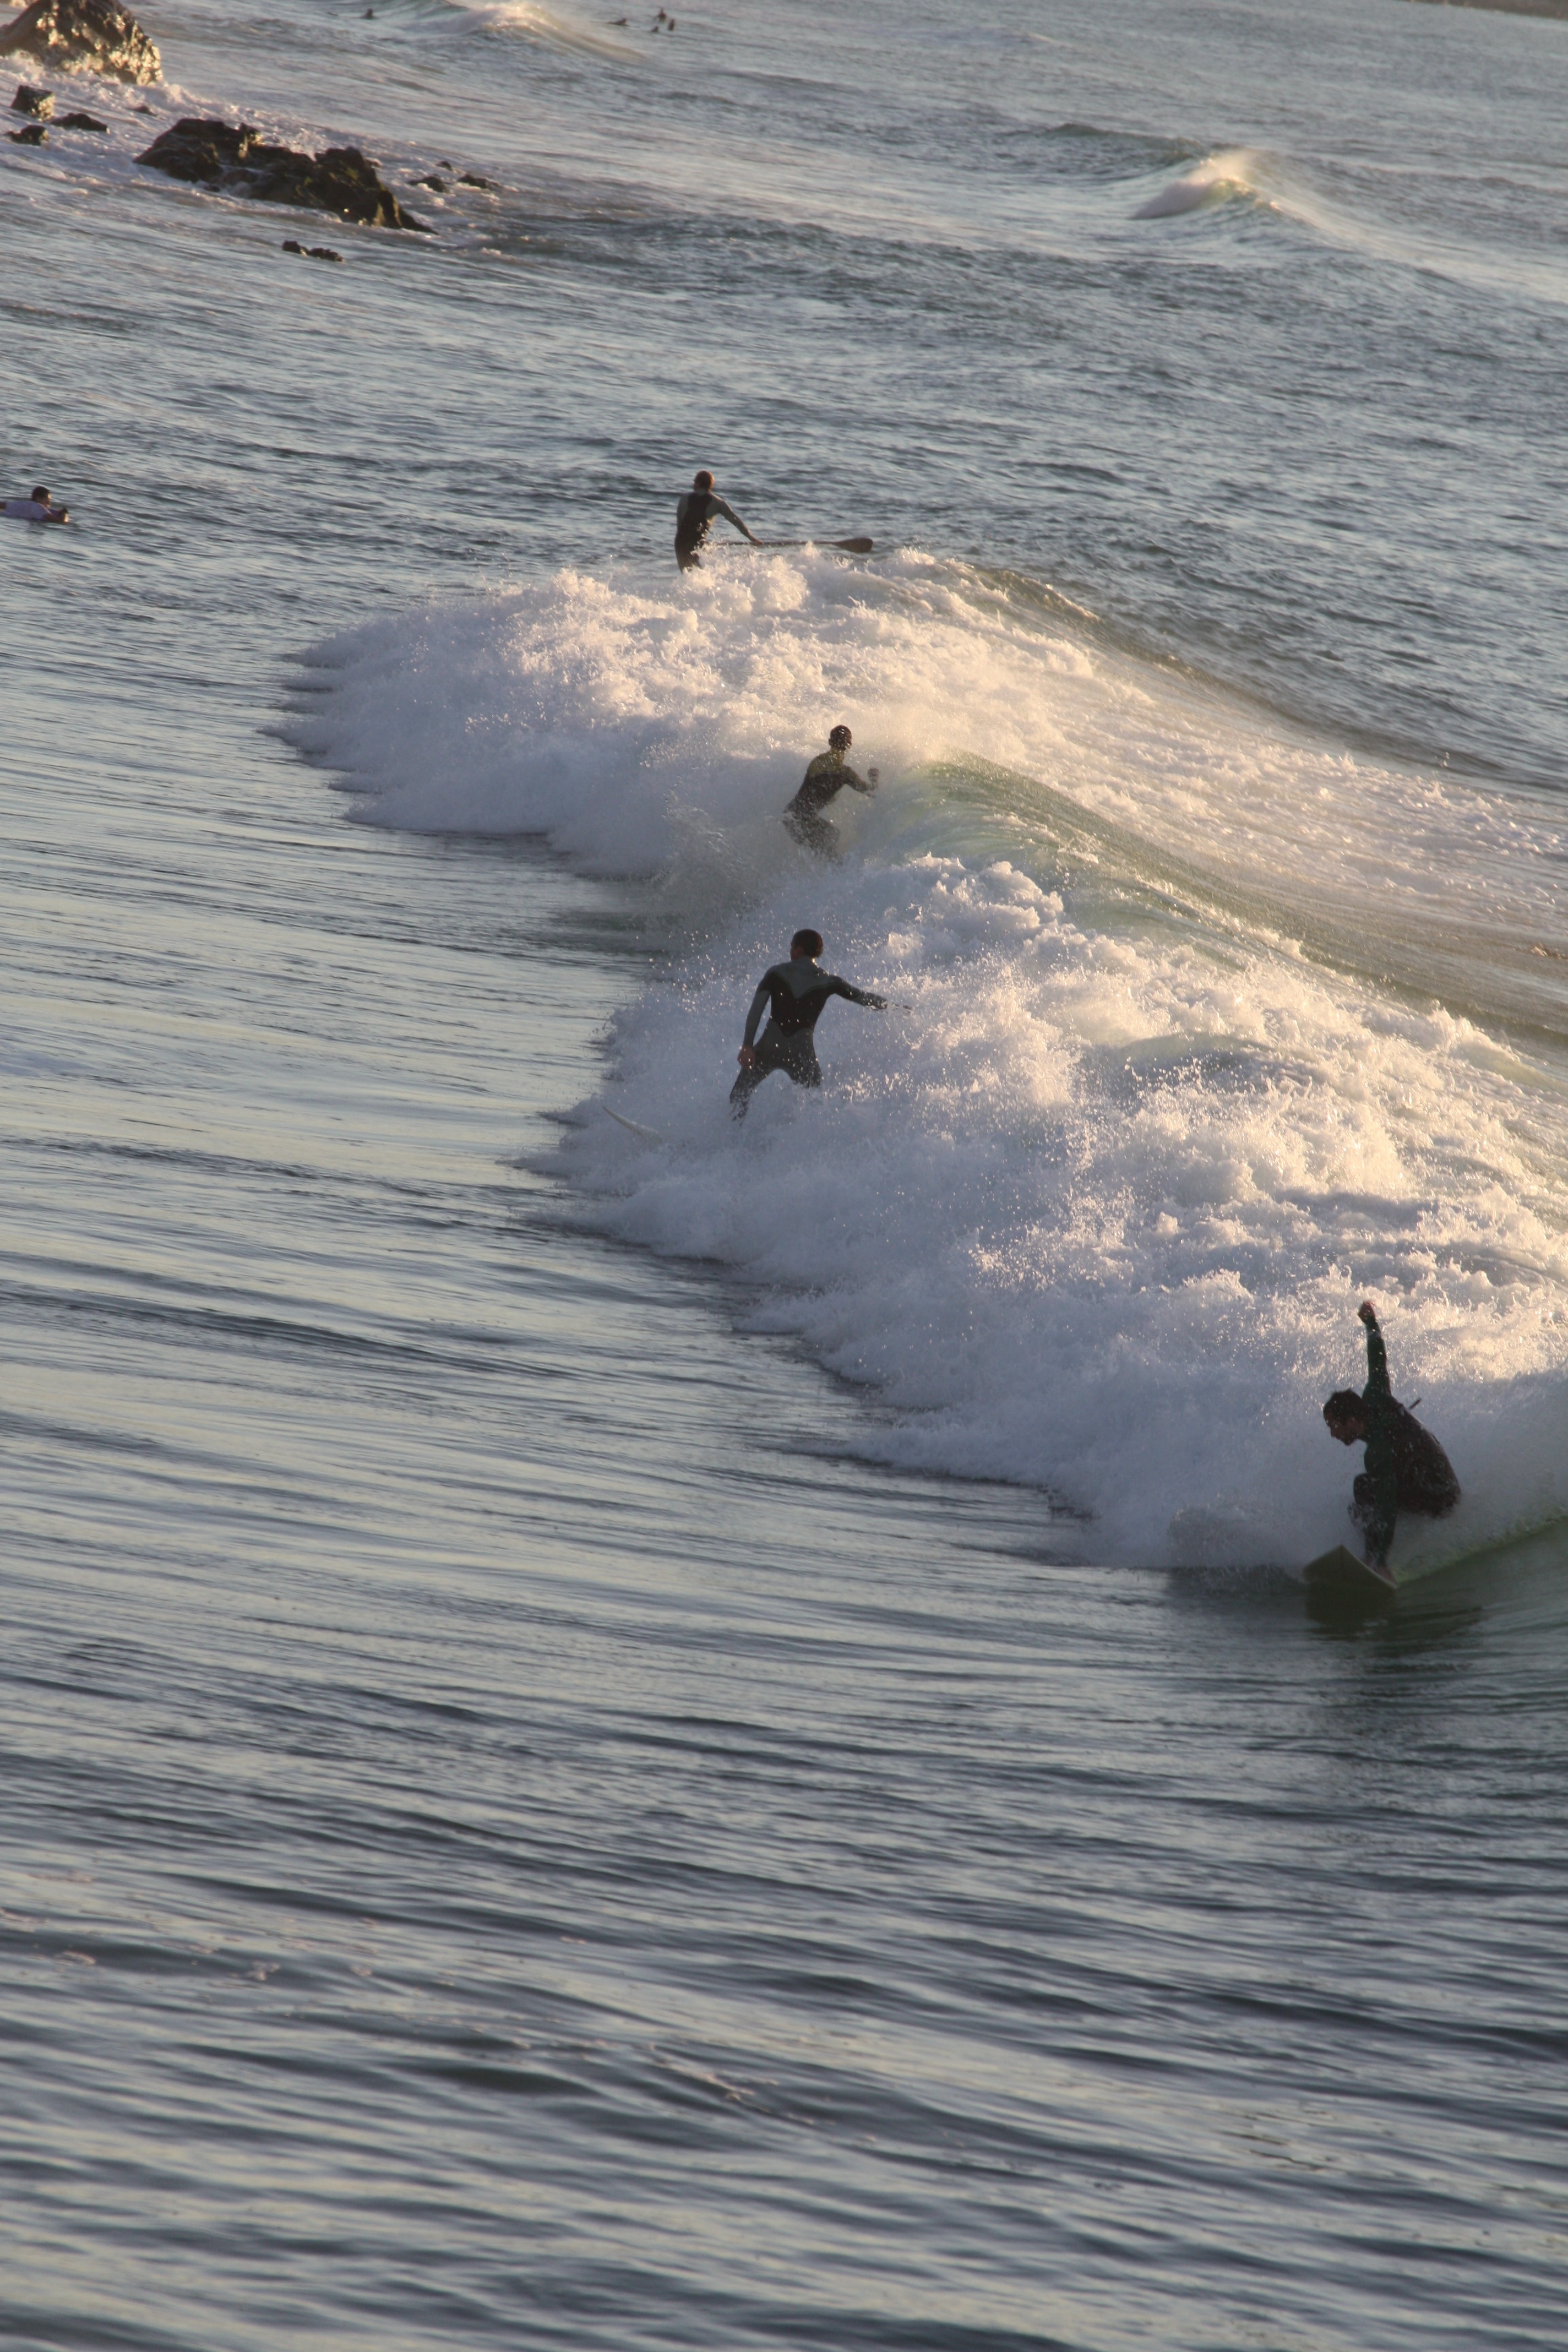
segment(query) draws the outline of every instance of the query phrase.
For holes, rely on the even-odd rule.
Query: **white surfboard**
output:
[[[611,1118],[627,1131],[640,1139],[652,1144],[662,1144],[665,1139],[658,1132],[630,1119],[615,1110],[607,1103],[601,1106]]]

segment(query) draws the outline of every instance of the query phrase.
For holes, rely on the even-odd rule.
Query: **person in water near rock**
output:
[[[682,572],[700,567],[700,549],[707,540],[713,520],[721,517],[731,522],[753,546],[760,543],[730,505],[715,492],[713,473],[702,469],[695,475],[692,490],[682,495],[678,503],[675,544],[677,562]]]
[[[1373,1305],[1364,1300],[1356,1311],[1365,1328],[1369,1375],[1364,1391],[1337,1391],[1323,1406],[1323,1416],[1331,1435],[1346,1445],[1365,1441],[1365,1468],[1354,1478],[1350,1516],[1364,1533],[1367,1563],[1384,1569],[1400,1510],[1440,1517],[1454,1508],[1462,1495],[1458,1479],[1440,1444],[1391,1393],[1385,1346]]]
[[[831,729],[828,750],[812,759],[800,787],[784,813],[784,824],[795,840],[819,856],[836,856],[839,840],[837,829],[822,813],[845,785],[868,795],[874,793],[879,780],[878,768],[872,766],[864,779],[847,764],[845,756],[853,744],[849,726],[841,723]]]
[[[28,498],[13,499],[0,505],[0,512],[5,518],[32,522],[64,524],[68,521],[69,509],[55,504],[47,488],[42,486],[36,486]]]
[[[871,1009],[886,1009],[885,997],[856,989],[841,978],[823,972],[816,960],[824,951],[823,937],[813,929],[801,929],[792,938],[789,961],[776,964],[764,973],[751,1005],[738,1057],[742,1068],[729,1097],[734,1117],[744,1118],[752,1091],[774,1070],[783,1069],[795,1084],[815,1088],[823,1083],[812,1033],[827,1001],[834,995]],[[759,1045],[753,1043],[764,1009],[772,1015]]]

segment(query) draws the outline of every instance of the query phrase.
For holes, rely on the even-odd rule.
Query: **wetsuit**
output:
[[[1437,1442],[1391,1393],[1384,1340],[1374,1320],[1366,1324],[1369,1378],[1362,1398],[1368,1422],[1363,1470],[1354,1480],[1351,1517],[1367,1536],[1367,1558],[1379,1567],[1385,1563],[1400,1509],[1440,1517],[1459,1501],[1461,1489],[1448,1459]]]
[[[744,1033],[744,1045],[752,1047],[764,1010],[772,1014],[752,1064],[741,1069],[729,1097],[737,1118],[744,1116],[752,1093],[772,1071],[782,1069],[797,1084],[816,1088],[823,1082],[812,1036],[820,1013],[833,995],[872,1009],[884,1009],[886,999],[857,989],[839,977],[825,973],[815,961],[802,954],[773,967],[763,976],[751,1004]]]
[[[840,751],[830,749],[813,759],[799,789],[784,813],[784,824],[794,838],[804,846],[824,856],[836,855],[838,840],[837,830],[822,813],[845,785],[863,793],[872,794],[877,787],[847,765]]]
[[[29,498],[20,498],[5,501],[0,507],[0,514],[8,519],[34,522],[64,524],[68,520],[68,509],[55,507],[52,502],[46,504]]]
[[[749,539],[752,536],[727,502],[715,492],[700,492],[694,489],[684,494],[678,502],[675,544],[678,565],[683,571],[700,566],[700,549],[706,542],[713,520],[721,516]]]

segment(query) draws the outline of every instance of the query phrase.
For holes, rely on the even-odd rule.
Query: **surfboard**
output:
[[[1342,1544],[1309,1561],[1303,1574],[1309,1590],[1315,1592],[1364,1598],[1385,1596],[1396,1591],[1396,1580],[1391,1570],[1372,1566]]]
[[[628,1118],[605,1104],[601,1106],[611,1118],[627,1131],[640,1139],[654,1144],[662,1144],[665,1139],[658,1132]]]

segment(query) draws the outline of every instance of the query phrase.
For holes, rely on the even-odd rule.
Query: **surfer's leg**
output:
[[[791,1039],[784,1048],[779,1064],[795,1084],[808,1087],[819,1087],[823,1082],[821,1069],[816,1055],[814,1042],[810,1034],[806,1034]]]
[[[818,856],[832,858],[837,855],[838,835],[837,828],[826,819],[810,810],[792,810],[786,813],[784,822],[787,830],[798,845]]]
[[[752,1093],[774,1069],[790,1067],[790,1046],[770,1023],[755,1048],[755,1058],[750,1066],[742,1068],[731,1091],[730,1101],[734,1118],[744,1118]],[[810,1052],[810,1041],[808,1037],[805,1042]]]

